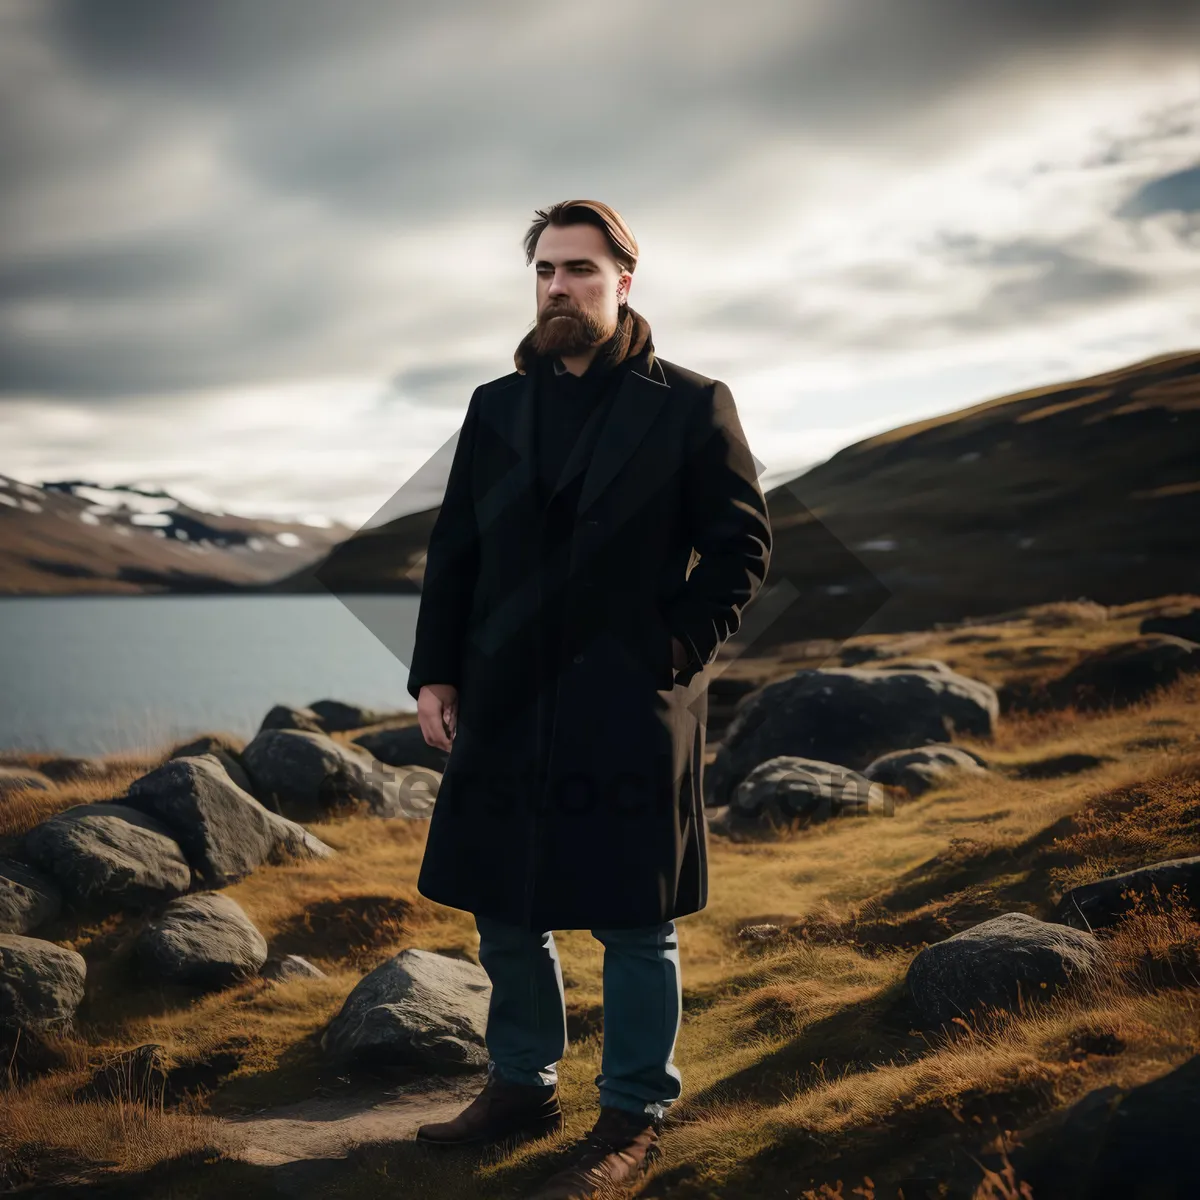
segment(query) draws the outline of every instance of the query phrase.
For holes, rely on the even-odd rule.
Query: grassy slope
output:
[[[750,845],[711,838],[711,899],[707,910],[680,921],[686,1013],[676,1053],[685,1084],[665,1158],[638,1194],[703,1197],[832,1195],[837,1179],[883,1200],[904,1180],[940,1180],[956,1195],[968,1195],[996,1156],[998,1134],[1050,1120],[1076,1098],[1107,1082],[1127,1085],[1158,1076],[1200,1049],[1200,998],[1193,973],[1197,928],[1186,916],[1133,919],[1120,937],[1128,974],[1088,993],[1066,994],[1038,1010],[935,1036],[917,1031],[902,990],[906,965],[920,944],[1010,909],[1046,916],[1062,889],[1112,871],[1200,850],[1200,678],[1192,677],[1127,710],[1082,715],[1067,711],[1004,717],[994,741],[962,739],[994,763],[995,773],[934,790],[883,820],[848,820]],[[352,817],[313,827],[343,854],[327,862],[265,868],[230,889],[276,950],[302,952],[331,972],[328,979],[269,986],[258,980],[197,1000],[168,990],[130,994],[120,971],[137,919],[37,931],[78,948],[90,959],[89,1006],[80,1039],[67,1045],[68,1069],[8,1092],[0,1136],[15,1144],[57,1143],[64,1162],[110,1161],[125,1194],[204,1196],[222,1186],[271,1195],[271,1172],[203,1153],[224,1136],[211,1116],[354,1086],[322,1068],[315,1038],[363,972],[408,945],[474,957],[476,942],[471,917],[424,901],[414,888],[425,826]],[[360,1148],[321,1188],[322,1196],[509,1197],[552,1167],[559,1147],[591,1126],[600,1053],[601,948],[586,931],[559,932],[573,1038],[560,1070],[568,1126],[558,1139],[515,1150],[431,1156],[406,1143]],[[1146,605],[1132,605],[1105,620],[1059,625],[1048,611],[1040,619],[924,634],[918,651],[993,681],[1064,669],[1081,651],[1133,633]],[[177,1063],[210,1064],[218,1090],[188,1111],[142,1114],[116,1105],[72,1104],[66,1096],[101,1050],[161,1041]],[[0,836],[33,822],[49,808],[117,792],[121,777],[102,788],[67,790],[27,807],[8,806]],[[737,937],[742,925],[773,919],[793,931],[761,944]],[[1091,756],[1091,767],[1052,767],[1065,755]],[[160,1163],[136,1186],[127,1174]],[[762,662],[764,678],[791,668]],[[149,765],[128,760],[125,779]]]

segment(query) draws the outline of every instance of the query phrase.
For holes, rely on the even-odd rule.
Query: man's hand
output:
[[[431,746],[449,752],[456,733],[458,702],[458,694],[455,686],[448,684],[426,684],[421,687],[418,698],[418,712],[419,724],[426,743]]]

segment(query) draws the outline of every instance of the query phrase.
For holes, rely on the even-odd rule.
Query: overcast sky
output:
[[[606,5],[482,0],[410,6],[393,0],[0,1],[0,472],[23,478],[160,484],[190,500],[250,515],[327,515],[359,526],[384,509],[437,503],[437,471],[413,475],[455,434],[474,386],[513,370],[512,351],[534,320],[534,278],[520,245],[535,208],[577,195],[603,199],[622,212],[641,244],[630,303],[649,319],[660,356],[730,384],[766,485],[871,433],[1021,388],[1200,343],[1200,0],[739,0],[611,0]]]

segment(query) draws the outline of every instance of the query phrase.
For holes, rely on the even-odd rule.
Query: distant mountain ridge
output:
[[[1014,393],[877,434],[851,445],[766,492],[775,541],[767,584],[783,583],[792,603],[761,635],[762,647],[803,639],[913,629],[1032,604],[1084,596],[1105,604],[1129,603],[1149,595],[1200,592],[1200,350],[1159,356],[1090,377]],[[327,558],[269,586],[272,591],[416,592],[436,506],[363,531],[333,549]]]
[[[1103,604],[1127,604],[1145,596],[1200,592],[1200,350],[1155,357],[1089,377],[1010,394],[864,438],[766,491],[775,540],[768,585],[783,583],[792,603],[760,636],[763,647],[807,638],[893,632],[1083,595]],[[150,488],[101,489],[78,479],[36,487],[0,476],[0,593],[234,591],[245,593],[417,594],[437,506],[356,531],[203,513]]]
[[[325,527],[298,522],[268,520],[200,510],[160,489],[136,485],[108,486],[85,480],[48,481],[40,486],[0,474],[0,595],[115,594],[234,591],[279,577],[308,562],[321,560],[331,547],[351,534],[348,526],[332,523]]]

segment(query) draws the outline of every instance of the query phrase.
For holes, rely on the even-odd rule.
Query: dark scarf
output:
[[[647,368],[653,359],[653,346],[650,326],[646,319],[626,304],[619,308],[617,327],[612,337],[600,345],[588,370],[593,373],[601,373],[613,368],[634,357],[643,356]],[[524,336],[515,352],[514,359],[517,371],[523,375],[541,358],[533,348],[534,329]]]

